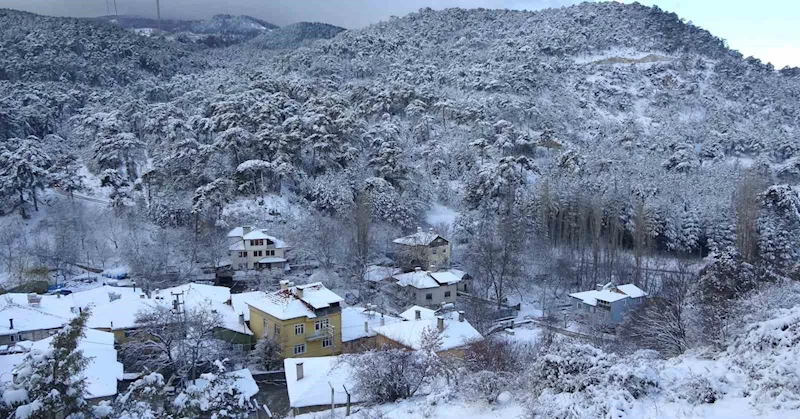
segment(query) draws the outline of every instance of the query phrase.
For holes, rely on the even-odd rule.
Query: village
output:
[[[47,349],[56,334],[75,317],[87,312],[86,334],[77,345],[90,359],[86,372],[89,400],[96,404],[113,398],[146,374],[147,364],[126,350],[157,357],[187,346],[205,349],[206,340],[216,342],[210,353],[232,359],[235,369],[225,372],[249,400],[252,417],[280,417],[337,408],[355,409],[363,399],[354,389],[351,368],[341,357],[389,347],[407,350],[432,350],[440,359],[463,359],[465,350],[485,339],[504,336],[524,342],[527,336],[538,336],[544,329],[573,337],[586,338],[572,327],[544,322],[531,311],[472,294],[474,277],[451,264],[452,248],[447,238],[423,228],[392,241],[395,259],[392,265],[368,265],[363,276],[365,294],[380,304],[338,295],[322,281],[309,282],[302,267],[292,267],[292,246],[263,229],[245,226],[232,228],[227,235],[229,258],[190,282],[162,289],[145,289],[120,268],[82,275],[85,285],[76,290],[55,283],[47,293],[9,293],[0,297],[0,380],[14,381],[17,367],[31,351]],[[633,284],[598,284],[596,289],[570,294],[569,311],[601,321],[608,332],[623,319],[623,315],[644,303],[648,294]],[[250,290],[248,279],[269,272],[280,272],[272,290]],[[203,357],[213,355],[194,352],[190,379],[196,380],[201,369],[209,368]],[[170,327],[180,334],[168,343],[164,337]],[[431,334],[436,345],[430,347]]]

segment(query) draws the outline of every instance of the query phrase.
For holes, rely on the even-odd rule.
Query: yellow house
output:
[[[342,352],[342,309],[340,304],[344,299],[327,289],[321,282],[295,286],[287,281],[280,281],[281,290],[256,296],[245,301],[250,310],[250,328],[257,340],[267,336],[281,343],[283,358],[315,357],[334,355]]]

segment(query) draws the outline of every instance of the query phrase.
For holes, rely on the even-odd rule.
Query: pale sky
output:
[[[299,21],[319,21],[349,28],[358,28],[394,16],[402,16],[423,7],[438,9],[449,7],[473,8],[477,7],[537,10],[542,8],[576,4],[580,0],[160,0],[162,18],[204,19],[218,13],[247,14],[281,26]],[[787,65],[800,66],[800,0],[763,0],[759,2],[740,0],[639,0],[643,4],[658,5],[728,41],[730,47],[738,50],[745,56],[752,55],[766,62],[772,62],[777,69]],[[155,17],[155,0],[0,0],[0,6],[59,16],[95,16],[113,14],[115,1],[119,13]]]

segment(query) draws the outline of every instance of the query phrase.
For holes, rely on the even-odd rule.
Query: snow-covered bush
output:
[[[267,336],[262,337],[264,338],[259,339],[254,348],[248,355],[247,361],[249,366],[258,370],[271,371],[279,369],[282,367],[282,348],[280,342]]]
[[[800,408],[800,305],[789,309],[778,310],[776,316],[771,319],[751,325],[744,336],[736,340],[728,349],[726,354],[733,364],[741,368],[748,376],[746,391],[754,400],[768,400],[777,408],[796,409]]]
[[[715,387],[707,377],[693,373],[688,373],[677,388],[673,389],[677,397],[686,401],[693,405],[708,404],[714,403],[722,397],[722,391]]]
[[[563,342],[551,347],[551,351],[537,359],[531,364],[526,378],[534,395],[528,406],[531,416],[535,418],[556,417],[622,417],[632,409],[634,400],[639,399],[658,388],[657,361],[652,351],[639,352],[628,358],[621,358],[616,355],[607,353],[589,345]]]
[[[410,397],[442,373],[442,361],[435,353],[422,350],[416,351],[394,348],[383,348],[379,350],[373,350],[360,354],[349,355],[342,361],[348,363],[352,368],[355,385],[353,390],[372,402],[392,402],[399,399]]]
[[[491,403],[495,402],[499,394],[503,391],[513,386],[514,378],[507,373],[484,370],[469,374],[462,378],[463,382],[460,382],[460,389],[463,395],[472,400],[482,400]]]

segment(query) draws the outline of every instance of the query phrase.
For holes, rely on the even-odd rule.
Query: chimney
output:
[[[82,307],[79,306],[78,308],[79,314],[82,314]]]
[[[421,312],[418,308],[416,311],[415,309],[415,320],[420,320],[421,318]]]
[[[279,282],[280,288],[281,290],[285,290],[289,288],[288,287],[289,281],[287,280],[282,280]]]
[[[239,321],[240,325],[244,325],[245,323],[245,317],[244,313],[240,313],[239,316]]]
[[[250,232],[251,232],[252,227],[248,226],[244,226],[242,227],[243,233],[244,236]]]
[[[136,290],[136,283],[134,282],[132,282],[133,291],[135,292]]]
[[[382,326],[386,325],[385,324],[385,319],[383,313],[381,313],[380,324]]]
[[[369,330],[368,323],[366,320],[364,323],[364,331],[365,333],[369,333]]]
[[[434,230],[431,226],[431,228],[429,228],[429,232],[432,233],[434,232]]]
[[[463,322],[464,320],[464,311],[458,311],[458,320],[459,322]]]
[[[145,299],[145,294],[140,294],[140,299]]]
[[[14,325],[13,323],[14,319],[12,318],[9,319],[10,327],[8,328],[13,329],[14,329]]]
[[[415,267],[414,270],[416,272],[420,272],[422,270],[421,267]]]
[[[435,264],[431,264],[429,268],[429,271],[432,272],[436,272],[437,270],[436,266]]]
[[[421,226],[417,226],[417,232],[422,232],[422,228]]]
[[[299,288],[295,288],[295,294],[298,299],[302,299],[304,294],[302,288],[298,287]]]
[[[437,316],[437,330],[438,328],[439,332],[443,332],[444,330],[444,317],[440,316]]]
[[[110,324],[110,329],[114,330],[113,329],[114,327],[113,325],[113,321],[111,321]]]
[[[296,363],[296,380],[300,380],[304,377],[304,373],[303,364],[301,361],[300,363]]]
[[[602,291],[604,287],[604,285],[602,284],[596,284],[596,291]]]

